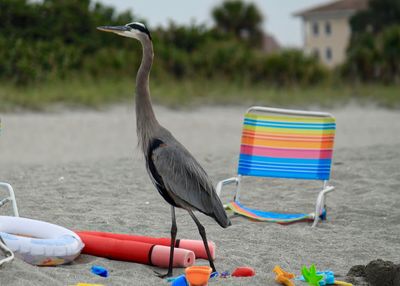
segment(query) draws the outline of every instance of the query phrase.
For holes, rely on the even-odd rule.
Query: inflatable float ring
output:
[[[6,216],[0,216],[0,235],[6,244],[14,253],[16,257],[19,257],[28,263],[40,266],[55,266],[72,262],[80,253],[84,245],[78,235],[71,231],[60,226],[45,222],[26,218]]]

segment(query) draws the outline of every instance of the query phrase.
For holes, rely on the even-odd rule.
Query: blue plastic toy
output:
[[[101,266],[97,265],[93,265],[91,269],[91,272],[94,274],[98,275],[102,277],[108,277],[108,270],[105,268]]]
[[[221,273],[220,276],[222,278],[226,278],[230,276],[231,275],[229,271],[225,271]]]
[[[187,281],[185,275],[181,275],[172,280],[172,282],[171,286],[189,286]]]
[[[319,282],[319,286],[323,286],[335,284],[334,272],[332,271],[317,271],[316,274],[322,276],[322,278]],[[305,276],[300,276],[295,280],[306,281],[304,277]]]

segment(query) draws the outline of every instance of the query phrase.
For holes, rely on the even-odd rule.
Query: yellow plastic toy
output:
[[[75,285],[70,285],[73,286],[103,286],[105,285],[99,284],[85,283],[78,283]]]
[[[347,282],[335,280],[334,285],[347,286],[353,286],[353,284]]]
[[[295,278],[295,274],[284,271],[280,266],[275,266],[273,270],[276,274],[275,281],[283,285],[288,286],[295,286],[295,284],[289,279],[291,279]]]
[[[210,277],[212,270],[209,266],[192,266],[185,269],[186,278],[189,283],[190,286],[206,286],[208,285],[208,281]]]

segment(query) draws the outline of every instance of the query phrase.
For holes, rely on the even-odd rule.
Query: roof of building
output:
[[[307,16],[313,14],[325,13],[334,12],[338,12],[357,11],[366,9],[368,6],[368,0],[338,0],[340,1],[336,1],[321,5],[314,7],[313,8],[301,11],[294,14],[296,16],[303,16],[301,17]]]

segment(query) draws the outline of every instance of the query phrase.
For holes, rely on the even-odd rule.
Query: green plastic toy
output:
[[[308,285],[313,286],[317,286],[321,285],[318,283],[323,279],[323,275],[321,275],[317,274],[316,268],[314,264],[312,264],[309,270],[306,266],[303,266],[301,271],[304,278]]]

